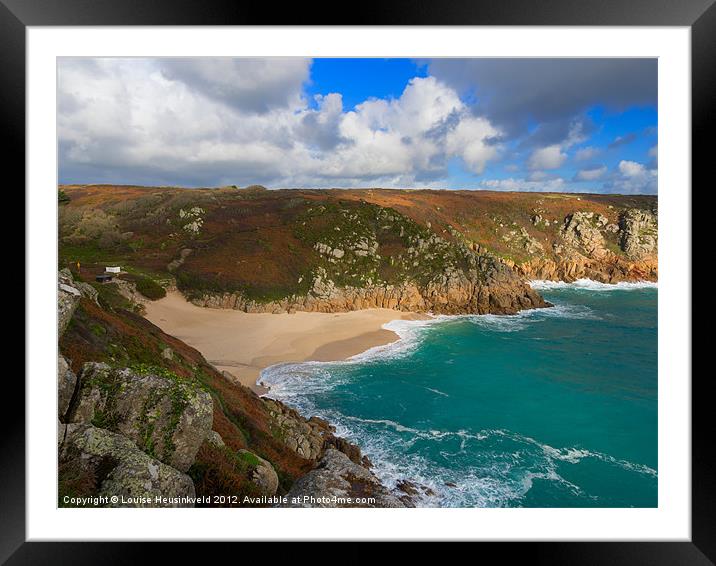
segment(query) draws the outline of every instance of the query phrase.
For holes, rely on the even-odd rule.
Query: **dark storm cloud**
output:
[[[476,98],[478,111],[503,128],[512,136],[524,133],[532,123],[558,123],[568,120],[595,105],[618,111],[631,106],[657,105],[657,59],[570,59],[437,59],[430,62],[429,69],[430,73],[465,94],[472,93]]]

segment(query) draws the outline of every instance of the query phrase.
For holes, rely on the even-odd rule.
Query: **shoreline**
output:
[[[401,338],[396,333],[382,327],[392,320],[423,320],[432,318],[427,314],[401,312],[389,309],[369,309],[337,313],[303,312],[273,314],[269,313],[247,313],[236,310],[199,307],[187,301],[179,291],[173,291],[160,300],[147,302],[145,318],[167,333],[180,339],[196,349],[221,372],[260,395],[267,393],[268,389],[256,383],[262,370],[277,363],[315,361],[342,361],[375,347],[393,343]]]

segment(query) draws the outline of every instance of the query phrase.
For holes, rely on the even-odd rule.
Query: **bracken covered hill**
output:
[[[197,304],[254,311],[318,310],[339,311],[379,306],[398,309],[440,312],[508,313],[546,305],[524,282],[530,279],[572,280],[583,277],[609,282],[657,278],[657,199],[649,196],[587,195],[540,193],[367,189],[345,190],[267,190],[262,187],[202,189],[93,185],[60,187],[70,199],[60,207],[60,267],[80,262],[87,270],[111,263],[127,267],[138,276],[162,283],[172,281]]]

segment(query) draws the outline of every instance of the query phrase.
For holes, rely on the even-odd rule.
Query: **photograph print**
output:
[[[657,58],[142,58],[57,58],[58,235],[58,507],[249,507],[658,508],[657,347],[658,251]]]

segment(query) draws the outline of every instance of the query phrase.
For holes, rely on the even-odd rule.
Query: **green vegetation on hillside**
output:
[[[189,296],[205,293],[237,292],[258,303],[308,294],[318,277],[338,285],[359,287],[413,281],[422,286],[452,269],[470,270],[476,254],[487,253],[519,264],[537,258],[556,259],[567,217],[578,211],[592,212],[617,228],[620,212],[629,208],[656,209],[656,196],[572,195],[537,193],[498,193],[482,191],[320,190],[267,190],[259,186],[196,190],[144,187],[79,186],[61,188],[71,199],[60,209],[60,265],[67,266],[79,261],[88,274],[100,272],[104,265],[119,265],[136,276],[139,291],[153,299],[162,297],[164,284],[172,280]],[[617,256],[624,256],[616,231],[604,231],[605,247]]]
[[[135,283],[137,290],[148,299],[155,300],[162,298],[166,296],[166,289],[149,277],[142,275],[129,274],[131,275],[125,277],[126,279]]]

